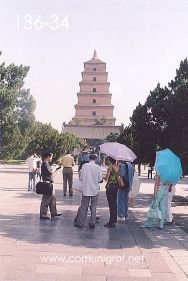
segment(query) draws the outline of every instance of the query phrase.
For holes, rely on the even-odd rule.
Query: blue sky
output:
[[[150,91],[154,89],[158,82],[165,86],[175,75],[175,71],[179,66],[180,61],[188,57],[188,0],[97,0],[93,1],[79,0],[5,0],[0,0],[0,32],[2,56],[1,62],[29,65],[31,68],[27,78],[25,86],[31,89],[32,94],[37,102],[37,108],[35,113],[37,120],[47,123],[51,122],[57,129],[61,128],[62,122],[70,120],[74,114],[74,105],[77,101],[76,94],[79,90],[79,83],[83,69],[83,62],[89,60],[93,54],[93,49],[97,49],[99,58],[107,63],[107,70],[109,74],[110,90],[113,94],[114,114],[117,119],[117,125],[123,122],[127,124],[132,113],[138,102],[144,102]],[[26,23],[25,15],[29,15],[33,23],[40,14],[41,21],[51,23],[51,15],[55,15],[60,23],[65,16],[68,16],[69,29],[59,28],[53,31],[48,24],[40,30],[32,29],[27,31],[24,27]],[[19,29],[17,25],[18,16],[20,20]]]

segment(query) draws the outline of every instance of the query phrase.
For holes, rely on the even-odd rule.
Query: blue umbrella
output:
[[[165,149],[156,153],[156,157],[155,168],[157,173],[160,177],[162,182],[165,184],[176,184],[182,175],[182,168],[180,158],[176,155],[169,149]]]

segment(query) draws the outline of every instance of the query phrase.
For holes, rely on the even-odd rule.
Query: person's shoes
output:
[[[156,227],[160,230],[163,230],[163,227]]]
[[[55,216],[55,217],[58,216],[62,216],[62,213],[57,213]]]
[[[95,229],[95,225],[91,223],[89,223],[89,228],[91,229]]]
[[[47,216],[43,217],[40,217],[41,220],[49,220],[51,219]]]
[[[52,221],[57,217],[61,216],[63,214],[60,213],[58,213],[52,216],[51,217],[51,221]]]
[[[66,193],[64,193],[64,198],[66,195]]]
[[[111,223],[109,222],[105,224],[104,227],[116,227],[116,223]]]
[[[163,224],[168,225],[172,225],[173,224],[173,220],[172,222],[166,222]]]
[[[74,222],[74,227],[81,228],[83,227],[79,225],[75,223]]]
[[[96,216],[96,221],[99,221],[100,219],[100,217],[98,216]]]
[[[126,218],[124,217],[120,217],[117,219],[121,222],[125,222],[126,220]]]
[[[173,218],[171,222],[167,222],[166,220],[165,225],[172,225],[174,223],[174,219]]]
[[[73,195],[73,193],[69,194],[70,197],[74,196]]]
[[[140,228],[146,228],[151,229],[152,227],[144,225],[141,225]]]

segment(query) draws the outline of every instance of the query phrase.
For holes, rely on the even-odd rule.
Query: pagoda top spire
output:
[[[95,48],[94,51],[93,58],[91,59],[98,59],[97,52]]]
[[[94,64],[103,63],[104,65],[104,62],[99,59],[97,54],[97,50],[95,48],[94,51],[92,59],[89,60],[84,63]]]

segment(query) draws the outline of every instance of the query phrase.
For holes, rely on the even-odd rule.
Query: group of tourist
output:
[[[26,158],[26,162],[28,166],[29,172],[28,191],[36,191],[36,184],[37,180],[41,180],[41,173],[42,163],[44,159],[45,155],[43,155],[43,159],[35,153],[31,153],[27,159]],[[63,192],[65,197],[67,193],[67,186],[69,186],[69,196],[71,197],[73,194],[72,184],[73,178],[73,167],[75,164],[74,157],[70,154],[66,154],[68,155],[63,156],[58,163],[59,165],[63,167]]]
[[[107,170],[107,174],[103,177],[101,168],[96,162],[97,156],[92,153],[89,157],[89,163],[85,163],[82,167],[80,171],[80,178],[82,186],[82,193],[81,204],[78,210],[77,216],[74,221],[74,225],[77,227],[83,228],[86,217],[89,206],[90,206],[91,215],[90,219],[89,228],[95,228],[96,216],[96,210],[100,188],[99,185],[104,179],[106,182],[106,194],[108,202],[110,214],[109,221],[103,226],[108,227],[115,227],[117,222],[117,216],[121,220],[125,220],[128,216],[128,194],[131,188],[134,173],[134,169],[132,164],[127,162],[118,163],[114,158],[109,157],[110,166]],[[119,189],[119,179],[120,175],[124,180],[125,182],[128,181],[128,185],[124,188]]]
[[[106,181],[106,195],[109,207],[109,221],[103,226],[108,227],[115,227],[118,219],[121,221],[125,221],[128,216],[129,198],[129,193],[132,187],[134,172],[134,167],[132,163],[125,161],[117,161],[109,156],[109,161],[110,165],[105,176],[103,176],[102,171],[97,158],[96,154],[88,154],[84,152],[81,156],[81,161],[79,167],[79,176],[82,187],[82,192],[81,203],[74,221],[74,226],[77,227],[82,228],[84,225],[88,210],[90,208],[91,214],[89,226],[91,229],[95,228],[96,219],[100,219],[96,215],[97,206],[101,182]],[[72,186],[73,182],[73,166],[75,165],[74,158],[69,154],[62,157],[54,169],[50,164],[52,162],[53,154],[45,152],[42,159],[34,153],[27,160],[29,171],[29,183],[28,190],[35,190],[35,176],[40,173],[43,182],[48,182],[53,184],[55,172],[63,166],[63,193],[66,197],[67,189],[67,182],[69,185],[69,195],[73,197],[73,190]],[[160,177],[156,174],[154,189],[154,198],[157,199],[159,209],[162,215],[162,216],[158,221],[158,228],[162,229],[166,219],[166,224],[170,224],[174,221],[171,210],[171,206],[172,198],[175,192],[175,186],[171,184],[164,184],[160,181]],[[55,192],[53,188],[52,194],[43,194],[40,209],[40,219],[50,219],[47,214],[49,207],[52,219],[62,214],[57,212]],[[152,219],[148,217],[145,226],[145,227],[150,228],[152,227]]]

